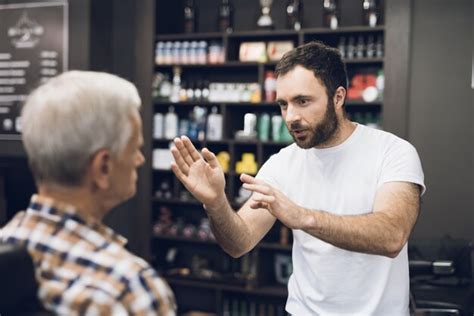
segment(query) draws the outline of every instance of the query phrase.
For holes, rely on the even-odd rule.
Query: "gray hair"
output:
[[[100,149],[106,148],[110,150],[113,156],[119,154],[124,148],[128,141],[132,131],[130,116],[134,110],[138,111],[141,101],[135,86],[126,80],[111,74],[86,71],[69,71],[51,79],[31,93],[22,110],[22,138],[28,157],[30,167],[37,183],[49,183],[70,186],[77,186],[81,183],[90,162],[92,155]]]

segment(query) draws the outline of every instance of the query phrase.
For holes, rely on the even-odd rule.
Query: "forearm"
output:
[[[249,250],[251,243],[249,229],[242,219],[232,208],[226,198],[217,206],[211,207],[205,206],[210,222],[211,228],[217,241],[226,252],[233,257],[239,257],[244,254]]]
[[[346,250],[371,254],[381,255],[391,257],[396,257],[408,238],[409,233],[405,232],[395,223],[399,222],[384,212],[378,212],[359,215],[346,215],[344,216],[332,214],[322,211],[316,211],[306,210],[308,214],[306,224],[302,230],[324,241]]]

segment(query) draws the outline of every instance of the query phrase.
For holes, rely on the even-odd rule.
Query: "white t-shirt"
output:
[[[374,200],[377,190],[384,183],[394,181],[412,182],[420,185],[425,190],[423,173],[419,157],[414,147],[404,140],[392,134],[358,124],[351,136],[343,143],[337,146],[325,149],[301,149],[295,144],[290,145],[271,157],[260,169],[257,178],[264,180],[281,191],[295,203],[306,208],[342,215],[366,214],[372,212]],[[285,309],[292,315],[358,315],[391,316],[409,314],[409,281],[407,249],[406,245],[397,257],[393,259],[387,257],[347,251],[320,240],[300,230],[293,230],[294,241],[292,253],[293,271],[288,283],[289,295]]]

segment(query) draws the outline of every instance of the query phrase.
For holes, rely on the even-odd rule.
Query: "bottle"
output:
[[[366,57],[371,58],[373,58],[375,54],[375,45],[373,35],[369,35],[367,40],[366,53]]]
[[[264,86],[265,88],[265,101],[270,102],[274,102],[276,98],[276,80],[275,75],[273,71],[266,71],[265,76]]]
[[[207,124],[207,139],[210,140],[220,140],[222,139],[223,129],[223,119],[221,114],[218,114],[218,110],[216,106],[213,106],[211,110],[211,114],[209,114]]]
[[[209,101],[209,97],[210,93],[209,85],[210,85],[208,81],[205,81],[203,86],[201,90],[202,92],[202,101],[207,102]]]
[[[194,100],[198,102],[202,101],[202,81],[198,80],[194,86],[194,90],[193,94],[194,96]]]
[[[342,36],[339,40],[338,44],[338,48],[340,52],[341,56],[343,59],[347,57],[346,54],[346,40],[344,36]]]
[[[363,58],[364,56],[365,46],[364,41],[362,35],[359,35],[357,40],[356,49],[356,57],[359,58]]]
[[[195,5],[194,0],[186,0],[186,2],[184,8],[184,32],[187,33],[192,33],[196,32],[196,26],[197,14]]]
[[[181,79],[181,69],[178,67],[174,67],[173,71],[174,75],[173,76],[171,93],[170,97],[170,101],[174,103],[180,102]]]
[[[269,140],[270,122],[270,116],[268,113],[264,113],[260,115],[258,122],[258,136],[260,141],[267,141]]]
[[[323,3],[323,22],[325,27],[328,27],[332,29],[337,29],[339,22],[338,11],[338,7],[337,0],[324,0]]]
[[[186,83],[184,83],[180,86],[179,95],[179,102],[184,102],[188,101],[187,96],[187,94]]]
[[[384,56],[384,51],[383,36],[381,35],[379,35],[375,44],[375,51],[376,57],[381,58]]]
[[[349,59],[353,59],[355,54],[355,50],[354,37],[352,36],[350,36],[348,40],[348,43],[346,49],[346,58]]]
[[[170,106],[165,116],[165,131],[164,135],[166,139],[172,139],[178,136],[178,119],[177,115],[174,111],[174,107]]]
[[[218,13],[218,30],[221,32],[225,32],[229,33],[233,31],[233,7],[229,0],[222,0],[219,6]]]
[[[190,81],[186,90],[186,98],[188,102],[193,101],[195,101],[194,87],[193,89],[194,84],[191,82]]]
[[[302,25],[302,20],[303,6],[302,1],[298,0],[288,0],[286,9],[287,23],[288,28],[298,31],[301,29]]]
[[[363,0],[363,15],[364,25],[371,26],[369,27],[374,27],[376,26],[378,22],[379,14],[377,9],[377,5],[375,0]]]
[[[158,113],[154,114],[153,135],[154,140],[155,139],[159,139],[163,138],[163,125],[164,117],[162,113]]]

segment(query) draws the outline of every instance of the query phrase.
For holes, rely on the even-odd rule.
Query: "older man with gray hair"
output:
[[[103,217],[114,207],[132,197],[136,191],[137,170],[145,161],[140,149],[143,143],[139,110],[141,102],[136,89],[130,82],[110,74],[94,72],[72,71],[55,77],[34,91],[29,97],[22,111],[23,132],[22,137],[32,172],[38,188],[38,193],[32,196],[30,205],[26,211],[20,212],[0,231],[0,241],[26,247],[34,262],[36,275],[39,284],[38,297],[47,309],[62,315],[175,315],[176,307],[173,294],[168,286],[145,261],[133,255],[124,248],[126,240],[101,223]]]

